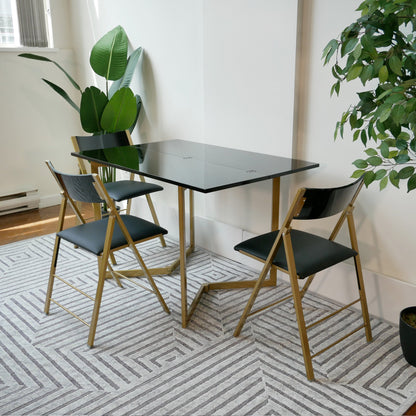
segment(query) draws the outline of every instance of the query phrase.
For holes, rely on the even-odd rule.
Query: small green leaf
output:
[[[407,183],[407,192],[409,192],[415,189],[416,189],[416,173],[409,178],[409,179]]]
[[[337,49],[338,47],[338,42],[336,39],[332,39],[326,46],[323,51],[322,58],[323,60],[324,58],[324,65],[327,64]]]
[[[398,188],[399,188],[399,181],[398,176],[396,171],[392,170],[389,174],[389,178],[392,185]]]
[[[385,189],[388,183],[388,178],[386,175],[380,182],[380,190],[381,190]]]
[[[414,174],[415,170],[416,169],[412,166],[407,166],[399,171],[398,174],[399,179],[405,179],[409,178]]]
[[[404,106],[400,105],[396,105],[392,108],[391,115],[393,120],[397,125],[401,124],[406,115],[406,114]]]
[[[340,81],[338,81],[332,85],[330,92],[330,96],[332,96],[335,91],[338,97],[339,94],[340,88]]]
[[[376,150],[372,148],[368,148],[370,149],[366,149],[365,152],[368,156],[376,156],[378,154]]]
[[[383,92],[383,93],[378,96],[377,99],[378,101],[382,100],[385,96],[390,95],[392,93],[392,89],[388,89],[384,91]]]
[[[402,75],[402,63],[399,57],[395,55],[394,55],[390,57],[389,61],[389,65],[392,71],[396,74],[400,76]]]
[[[364,169],[368,167],[368,162],[362,159],[358,159],[354,161],[353,164],[354,165],[359,169]]]
[[[375,173],[372,171],[367,171],[364,175],[364,183],[366,186],[367,188],[375,179]]]
[[[378,74],[380,82],[383,83],[387,81],[388,77],[389,74],[388,69],[386,65],[383,65],[380,69]]]
[[[336,122],[336,126],[334,132],[334,139],[335,141],[338,135],[340,126],[340,122],[338,122],[340,121]]]
[[[349,70],[347,74],[347,81],[350,81],[360,76],[363,66],[360,64],[355,64],[357,65],[353,65]]]
[[[398,156],[394,158],[397,164],[404,164],[410,161],[410,157],[406,154],[399,154]]]
[[[355,50],[354,49],[358,42],[358,38],[352,38],[342,45],[341,50],[341,54],[342,58],[344,56],[353,50]]]
[[[362,130],[361,133],[361,140],[364,145],[368,144],[367,143],[367,135],[365,130]]]
[[[377,51],[374,46],[374,44],[372,40],[370,35],[365,35],[361,37],[361,43],[363,47],[363,49],[367,51],[374,60],[378,55]]]
[[[401,132],[398,137],[398,139],[406,141],[406,142],[410,140],[410,134],[406,132]]]
[[[357,124],[357,116],[355,112],[353,112],[350,116],[349,120],[352,131],[356,126]]]
[[[369,137],[373,139],[375,141],[377,141],[377,135],[376,133],[372,122],[371,121],[368,125],[368,133]]]
[[[406,141],[402,139],[397,139],[396,142],[396,147],[400,150],[407,150],[408,146],[408,145],[407,141]]]
[[[358,43],[353,52],[353,55],[356,60],[358,60],[361,55],[362,50],[362,46],[361,43]]]
[[[381,123],[385,122],[390,116],[392,109],[391,107],[386,107],[385,109],[384,107],[379,117]]]
[[[365,170],[359,169],[360,170],[355,170],[351,176],[353,178],[360,178],[365,172]]]
[[[353,141],[356,141],[358,138],[360,134],[361,130],[355,130],[353,136]]]
[[[382,164],[382,159],[380,157],[376,156],[372,156],[367,159],[368,164],[372,166],[378,166]]]
[[[381,169],[375,172],[375,180],[380,180],[386,176],[387,172],[387,170],[383,169]]]
[[[371,65],[365,65],[360,75],[360,78],[363,85],[369,80],[372,79],[373,75],[373,66]]]

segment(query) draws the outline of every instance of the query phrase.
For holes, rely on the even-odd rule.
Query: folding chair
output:
[[[147,183],[142,175],[139,176],[140,181],[134,181],[134,173],[130,173],[130,180],[123,180],[105,183],[104,185],[110,197],[116,202],[127,201],[126,213],[130,215],[132,198],[145,195],[154,223],[159,225],[158,219],[153,202],[150,196],[151,193],[163,190],[163,187],[156,184]],[[105,149],[122,146],[129,146],[133,144],[129,131],[120,131],[120,132],[89,136],[72,136],[72,142],[76,152],[90,150]],[[89,173],[85,160],[78,158],[79,171],[83,174]],[[166,245],[163,235],[159,238],[164,248]]]
[[[122,287],[119,277],[127,278],[133,283],[155,294],[165,311],[170,313],[166,304],[136,247],[137,243],[155,238],[168,233],[165,229],[153,223],[132,215],[120,215],[100,178],[95,174],[89,174],[71,175],[58,172],[48,160],[46,163],[61,189],[62,200],[51,266],[44,310],[49,315],[51,301],[56,304],[88,326],[89,330],[88,345],[93,346],[103,290],[107,269],[118,285]],[[62,239],[97,256],[98,262],[98,279],[95,297],[90,296],[63,278],[56,275],[56,270],[60,243]],[[85,296],[93,300],[94,304],[91,321],[89,324],[84,320],[54,299],[52,293],[55,278],[61,281]],[[150,287],[144,286],[113,269],[108,260],[110,252],[122,249],[129,246],[141,267]],[[75,202],[98,203],[106,202],[109,208],[109,215],[101,219],[90,222],[85,221]],[[71,206],[79,220],[80,224],[70,228],[64,229],[65,212],[68,204]]]
[[[261,310],[251,311],[261,287],[270,269],[274,267],[283,272],[289,274],[292,292],[290,296],[280,299],[267,307],[273,306],[287,299],[293,298],[307,378],[314,381],[314,373],[312,365],[313,358],[364,327],[367,341],[371,341],[372,337],[361,265],[353,216],[354,203],[363,185],[362,178],[346,186],[325,189],[305,188],[299,189],[292,203],[280,230],[266,233],[239,243],[234,249],[263,263],[264,265],[243,313],[233,335],[238,336],[247,318]],[[354,259],[359,298],[316,322],[306,325],[302,305],[302,299],[317,273],[350,258]],[[358,302],[361,302],[361,310],[364,323],[329,346],[311,355],[307,333],[308,329],[335,315]],[[337,214],[341,215],[328,239],[300,230],[292,229],[292,220],[314,220],[328,217]],[[347,220],[351,247],[344,246],[334,241],[345,219]],[[297,279],[307,279],[300,291]]]

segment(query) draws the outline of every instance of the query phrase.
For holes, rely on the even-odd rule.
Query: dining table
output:
[[[99,171],[97,166],[108,166],[137,174],[141,177],[149,178],[176,186],[178,194],[179,256],[174,263],[163,268],[151,269],[152,274],[169,274],[178,267],[180,268],[181,302],[181,315],[182,327],[186,328],[203,294],[211,290],[252,287],[256,280],[217,282],[203,284],[192,301],[188,301],[186,262],[188,255],[194,251],[195,245],[194,192],[206,194],[262,181],[271,180],[272,193],[271,206],[271,231],[279,228],[280,192],[280,177],[311,169],[317,168],[320,164],[289,157],[285,157],[187,140],[173,139],[112,148],[72,152],[73,156],[90,161],[92,173]],[[189,192],[189,234],[188,247],[186,241],[186,213],[185,192]],[[264,285],[271,286],[276,284],[276,270],[272,269]],[[128,271],[131,276],[139,276],[141,270]]]

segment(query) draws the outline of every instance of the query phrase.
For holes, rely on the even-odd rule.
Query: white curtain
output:
[[[23,46],[42,47],[47,47],[48,45],[45,12],[44,4],[43,0],[16,0],[17,10],[19,22],[20,37],[20,41]]]

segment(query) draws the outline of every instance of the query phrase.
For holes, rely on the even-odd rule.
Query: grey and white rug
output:
[[[180,322],[180,294],[179,273],[157,278],[157,282],[172,312],[170,316],[165,314],[154,296],[126,282],[123,290],[110,281],[106,282],[94,349],[89,349],[86,344],[88,328],[53,304],[49,316],[43,315],[43,305],[53,244],[53,235],[0,246],[0,415],[152,415],[156,416],[269,415],[401,415],[416,399],[416,369],[408,365],[402,357],[397,327],[372,318],[374,341],[368,345],[361,332],[315,359],[314,366],[317,381],[311,383],[306,379],[291,301],[257,315],[249,320],[239,338],[233,338],[232,333],[249,295],[249,290],[217,291],[204,295],[187,329],[182,328]],[[202,282],[253,278],[256,273],[239,264],[198,248],[188,261],[189,292],[194,295]],[[63,244],[58,270],[91,294],[95,292],[96,261],[93,256]],[[346,310],[340,324],[329,323],[318,327],[311,333],[312,350],[317,341],[331,342],[330,331],[337,333],[347,329],[361,316],[355,310]],[[149,266],[164,263],[177,255],[177,243],[168,239],[168,248],[162,249],[156,240],[139,246]],[[90,301],[57,282],[54,296],[89,320],[91,309]],[[332,302],[309,294],[304,301],[308,319],[314,319],[335,306]],[[285,282],[279,282],[277,287],[262,290],[259,302],[265,302],[290,290]],[[116,254],[120,265],[124,268],[133,264],[130,252]]]

